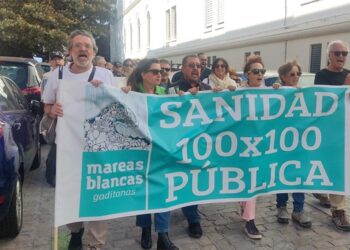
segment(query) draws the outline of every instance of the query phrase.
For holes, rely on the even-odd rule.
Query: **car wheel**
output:
[[[33,170],[34,170],[40,167],[41,161],[41,145],[39,137],[38,136],[37,143],[37,151],[34,159],[30,169]]]
[[[13,193],[11,202],[8,213],[7,214],[4,219],[0,222],[0,237],[8,237],[13,238],[17,236],[21,230],[22,226],[23,214],[23,206],[22,185],[21,180],[19,176],[18,177],[16,181],[16,185]]]

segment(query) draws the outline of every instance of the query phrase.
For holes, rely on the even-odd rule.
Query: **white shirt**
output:
[[[58,76],[59,74],[59,66],[54,71],[50,72],[50,74],[45,87],[44,92],[42,96],[42,99],[45,104],[52,104],[56,103],[57,94],[59,82]],[[69,68],[69,65],[65,65],[63,69],[62,79],[72,81],[87,81],[91,73],[93,66],[88,71],[81,73],[72,73]],[[107,69],[99,67],[96,67],[96,70],[93,79],[96,80],[102,81],[103,84],[113,85],[113,75],[111,71]]]

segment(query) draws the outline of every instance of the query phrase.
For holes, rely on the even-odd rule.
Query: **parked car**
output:
[[[35,169],[40,166],[41,154],[41,150],[39,136],[39,119],[40,103],[34,100],[29,104],[19,88],[12,80],[4,76],[0,76],[0,237],[16,237],[21,230],[22,226],[23,210],[22,187],[25,176],[29,169]]]
[[[14,81],[19,87],[22,91],[23,94],[27,97],[28,101],[35,100],[40,101],[41,97],[40,88],[40,84],[41,80],[32,59],[27,58],[13,57],[6,57],[0,56],[0,75],[6,76]]]
[[[303,87],[304,86],[310,86],[314,85],[315,73],[303,72],[299,79],[298,85]],[[281,83],[280,79],[277,72],[273,71],[267,71],[265,74],[264,78],[264,82],[265,86],[271,86],[275,83]]]

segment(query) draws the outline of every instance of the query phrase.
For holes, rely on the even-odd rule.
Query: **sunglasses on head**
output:
[[[162,67],[161,70],[165,72],[169,72],[171,69],[170,68],[166,68]]]
[[[227,67],[223,64],[218,64],[214,67],[217,68],[221,68],[219,67],[224,68],[225,68]]]
[[[153,73],[151,74],[156,75],[161,74],[162,70],[154,69],[149,69],[151,70],[147,70],[146,73]]]
[[[266,73],[266,69],[259,69],[255,68],[249,71],[256,75],[258,75],[260,73],[264,75]]]
[[[345,57],[349,54],[348,53],[347,51],[332,51],[333,54],[338,57],[341,55],[344,57]]]
[[[299,76],[299,78],[302,74],[302,72],[292,72],[288,75],[292,77]]]
[[[199,68],[201,68],[201,64],[188,64],[187,66],[192,69]]]

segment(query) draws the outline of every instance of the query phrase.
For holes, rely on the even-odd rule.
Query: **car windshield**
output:
[[[280,83],[279,78],[280,77],[275,76],[277,77],[266,77],[264,80],[265,87],[266,86],[271,86],[275,83]]]
[[[12,80],[22,89],[26,88],[26,87],[28,80],[28,66],[29,65],[20,63],[12,62],[6,62],[0,61],[0,75],[3,75],[8,77]]]

